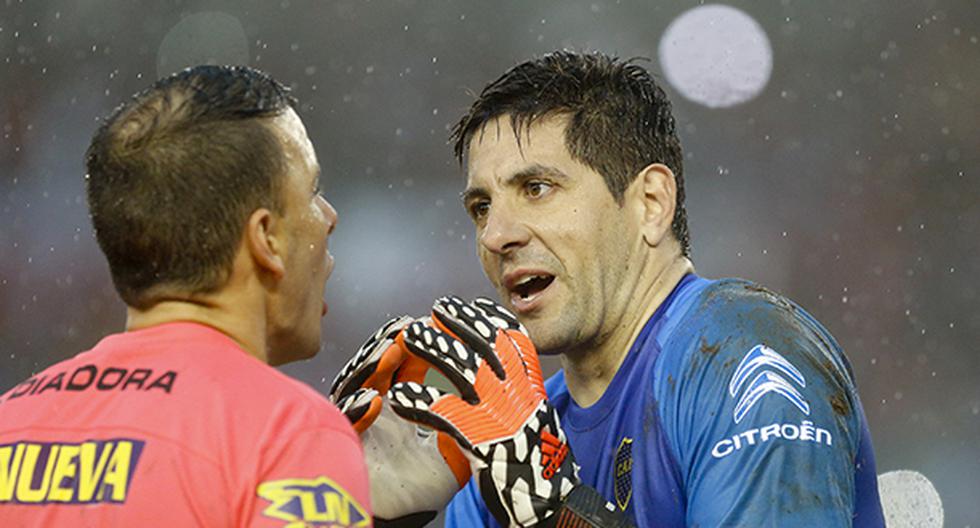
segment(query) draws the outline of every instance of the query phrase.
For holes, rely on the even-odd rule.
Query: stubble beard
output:
[[[565,310],[562,310],[552,318],[543,318],[532,321],[522,321],[529,333],[539,355],[554,356],[562,354],[574,354],[583,348],[584,340],[580,334],[579,321]]]

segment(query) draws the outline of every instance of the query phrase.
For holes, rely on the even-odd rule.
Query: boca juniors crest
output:
[[[632,450],[633,439],[624,436],[616,452],[614,462],[614,492],[617,504],[621,511],[625,511],[627,508],[632,495],[632,469],[633,465]]]

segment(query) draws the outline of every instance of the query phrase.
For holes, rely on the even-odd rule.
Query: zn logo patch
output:
[[[343,488],[325,476],[315,479],[287,479],[265,482],[259,485],[257,489],[258,495],[272,503],[262,512],[265,516],[279,520],[287,521],[286,528],[305,528],[310,526],[334,528],[347,527],[370,527],[371,519],[360,504]]]

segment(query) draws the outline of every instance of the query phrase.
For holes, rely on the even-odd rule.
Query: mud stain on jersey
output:
[[[721,347],[720,341],[713,344],[709,344],[705,338],[701,338],[700,352],[707,355],[712,356],[718,353]]]
[[[845,398],[842,393],[838,392],[830,396],[830,403],[835,413],[842,416],[846,416],[850,414],[850,409]]]

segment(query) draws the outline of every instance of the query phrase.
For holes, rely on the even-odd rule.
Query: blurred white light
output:
[[[205,64],[236,65],[246,65],[249,61],[249,47],[243,26],[236,17],[221,12],[199,12],[185,17],[168,32],[161,43],[157,58],[157,77],[163,77],[190,66]]]
[[[942,528],[944,520],[944,512],[940,495],[929,479],[920,473],[909,470],[897,470],[881,474],[878,478],[879,491],[887,528]]]
[[[669,83],[686,98],[711,108],[728,107],[748,101],[758,95],[768,83],[772,68],[772,50],[765,32],[757,22],[744,12],[732,7],[717,4],[696,7],[685,12],[670,24],[661,39],[659,47],[659,57],[662,69]]]

